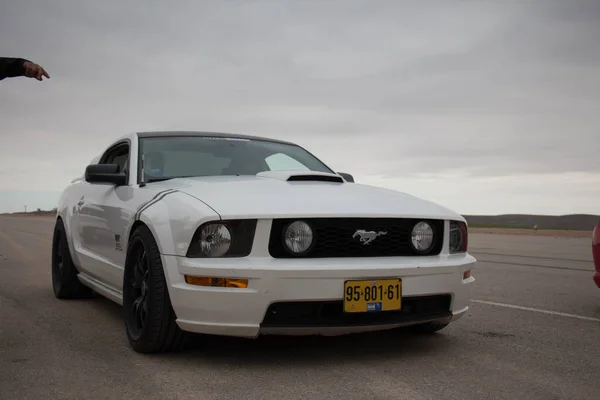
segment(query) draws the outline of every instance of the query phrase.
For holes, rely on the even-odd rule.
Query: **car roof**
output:
[[[256,140],[267,141],[285,144],[296,145],[295,143],[276,139],[244,134],[227,133],[219,132],[197,131],[146,131],[144,132],[138,132],[137,136],[141,138],[166,137],[173,136],[212,137]]]

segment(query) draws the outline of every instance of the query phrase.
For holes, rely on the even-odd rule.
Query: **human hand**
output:
[[[31,78],[35,78],[40,81],[43,81],[42,76],[44,76],[49,79],[50,79],[50,77],[48,73],[44,70],[44,68],[37,64],[29,61],[25,61],[23,65],[25,72],[25,76]]]

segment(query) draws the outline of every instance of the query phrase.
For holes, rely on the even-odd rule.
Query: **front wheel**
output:
[[[134,351],[141,353],[155,353],[176,350],[184,347],[187,337],[187,333],[181,330],[176,322],[176,317],[170,301],[167,284],[157,244],[150,230],[142,224],[133,232],[127,251],[127,261],[125,269],[123,287],[123,305],[126,331],[129,342]]]

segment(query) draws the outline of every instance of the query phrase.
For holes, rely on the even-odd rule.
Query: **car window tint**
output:
[[[124,171],[125,170],[128,158],[128,153],[124,153],[126,154],[120,154],[113,157],[111,162],[110,157],[108,163],[114,164],[118,164],[120,167],[120,171]]]
[[[179,137],[170,137],[140,138],[140,148],[143,155],[144,179],[149,182],[154,178],[197,176],[252,175],[271,170],[294,170],[332,172],[329,168],[304,149],[296,145],[259,140],[255,140],[185,136]]]
[[[101,164],[115,164],[119,165],[121,171],[125,171],[127,167],[129,158],[129,147],[121,145],[111,150],[106,154],[105,159]]]
[[[310,170],[305,165],[293,158],[287,155],[281,153],[277,153],[270,156],[265,160],[271,171],[292,170]]]
[[[191,151],[163,151],[164,164],[162,167],[162,173],[166,176],[186,176],[191,175],[204,176],[221,175],[223,170],[230,164],[231,160],[226,157],[216,157],[209,153],[202,153]],[[153,175],[152,167],[156,167],[151,164],[151,168],[149,172]]]

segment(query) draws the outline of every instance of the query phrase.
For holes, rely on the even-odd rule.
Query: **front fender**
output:
[[[174,191],[165,196],[159,201],[146,208],[139,214],[138,219],[148,226],[157,242],[161,254],[168,255],[185,256],[193,236],[198,227],[205,222],[221,219],[220,215],[204,203],[184,192]],[[131,232],[127,232],[129,237]]]
[[[71,183],[63,190],[57,204],[57,212],[55,218],[56,220],[61,219],[64,227],[68,245],[73,262],[78,269],[81,264],[76,249],[77,244],[78,246],[77,227],[73,225],[75,224],[74,205],[79,197],[80,191],[79,187],[80,183]]]

